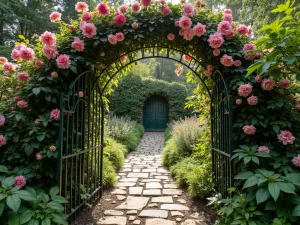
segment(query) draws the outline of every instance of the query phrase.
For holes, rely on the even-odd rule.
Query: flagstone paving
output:
[[[162,151],[164,143],[164,137],[163,133],[155,132],[145,133],[137,150],[129,153],[123,167],[119,172],[118,177],[119,182],[113,190],[106,192],[101,200],[92,212],[93,217],[98,219],[91,224],[87,220],[85,224],[93,225],[95,224],[104,225],[129,225],[133,224],[142,225],[213,225],[204,209],[206,207],[202,204],[200,207],[195,205],[182,189],[180,189],[170,176],[169,171],[162,166]],[[83,222],[76,222],[75,224],[80,224]]]

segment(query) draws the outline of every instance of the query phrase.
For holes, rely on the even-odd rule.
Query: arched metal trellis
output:
[[[189,55],[179,50],[157,46],[147,46],[127,52],[126,54],[127,58],[126,62],[120,62],[120,56],[97,75],[92,72],[88,71],[81,74],[72,82],[67,92],[61,94],[60,109],[61,116],[60,120],[58,174],[58,181],[61,194],[69,200],[69,203],[65,205],[65,212],[70,216],[76,216],[80,209],[85,204],[91,204],[102,196],[103,186],[103,179],[102,175],[103,169],[104,127],[105,106],[104,101],[104,96],[106,88],[116,75],[123,69],[129,65],[139,60],[147,58],[167,58],[183,64],[195,74],[203,84],[212,100],[211,106],[212,126],[212,148],[214,179],[216,184],[217,190],[226,196],[227,190],[231,184],[231,174],[230,159],[232,142],[231,127],[232,110],[231,109],[231,102],[226,83],[221,73],[217,73],[213,74],[214,86],[213,90],[208,89],[207,78],[200,77],[200,71],[203,66],[200,61],[191,56],[189,61],[184,60],[184,54]],[[174,56],[173,52],[177,52]]]

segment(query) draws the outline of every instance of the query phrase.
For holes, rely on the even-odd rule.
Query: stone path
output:
[[[188,204],[189,199],[183,191],[179,189],[170,176],[169,171],[162,166],[162,150],[164,143],[163,133],[150,132],[145,134],[137,150],[129,154],[123,167],[118,174],[118,178],[119,182],[116,187],[109,195],[105,195],[99,205],[104,208],[104,215],[98,220],[96,224],[105,225],[126,225],[128,224],[143,225],[208,225],[203,212],[199,212],[199,210]]]

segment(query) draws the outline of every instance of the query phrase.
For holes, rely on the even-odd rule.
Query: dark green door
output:
[[[144,127],[146,131],[162,131],[167,127],[168,119],[168,104],[166,100],[158,96],[152,96],[146,100],[144,107]]]

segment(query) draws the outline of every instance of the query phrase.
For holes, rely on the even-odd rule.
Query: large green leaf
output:
[[[53,186],[50,190],[50,196],[52,196],[52,197],[56,195],[58,195],[59,191],[59,189],[56,185],[54,188]]]
[[[281,182],[277,182],[277,183],[279,186],[280,190],[286,193],[295,194],[295,188],[293,184],[289,183]]]
[[[259,204],[263,202],[264,202],[269,199],[270,195],[269,191],[268,189],[264,187],[265,188],[260,188],[256,193],[256,198],[257,204]]]
[[[60,215],[56,214],[52,214],[53,219],[52,220],[52,221],[58,223],[56,224],[67,225],[68,224],[66,220]]]
[[[5,204],[4,201],[0,201],[0,218],[2,214],[4,209]]]
[[[8,225],[20,225],[20,218],[18,214],[13,214],[9,216],[9,218]]]
[[[275,202],[276,202],[278,198],[280,193],[280,189],[278,184],[276,183],[269,183],[268,185],[268,189],[270,193],[270,194],[273,198]]]
[[[246,182],[245,183],[243,188],[246,188],[251,187],[257,184],[259,179],[257,176],[253,176],[249,178],[248,178]]]
[[[52,209],[60,211],[63,211],[64,209],[64,207],[59,203],[52,201],[48,203],[47,206]]]
[[[6,166],[2,165],[0,165],[0,172],[7,173],[8,172],[8,168]]]
[[[239,173],[237,176],[236,175],[234,179],[239,179],[243,180],[247,179],[253,175],[253,172],[249,171],[247,171]]]
[[[297,205],[294,209],[292,215],[292,216],[296,216],[299,217],[300,215],[300,205]]]
[[[17,212],[18,211],[21,204],[21,200],[18,194],[13,194],[11,195],[6,198],[6,202],[7,206],[13,210],[15,212]]]
[[[35,213],[31,210],[25,210],[20,216],[20,224],[24,224],[30,221],[32,217],[34,214]]]
[[[265,63],[259,67],[257,72],[258,72],[259,75],[261,75],[267,71],[270,67],[272,63],[273,62],[267,62]]]
[[[12,186],[15,182],[15,178],[11,176],[12,177],[9,177],[5,178],[2,182],[2,187],[7,188]]]
[[[51,199],[56,202],[61,203],[68,203],[68,200],[61,196],[53,196]]]
[[[250,75],[260,67],[264,64],[261,62],[257,62],[251,65],[251,66],[247,68],[247,72],[246,77]]]
[[[35,201],[36,199],[36,197],[30,192],[26,190],[20,190],[16,192],[19,196],[21,199],[28,201]]]

